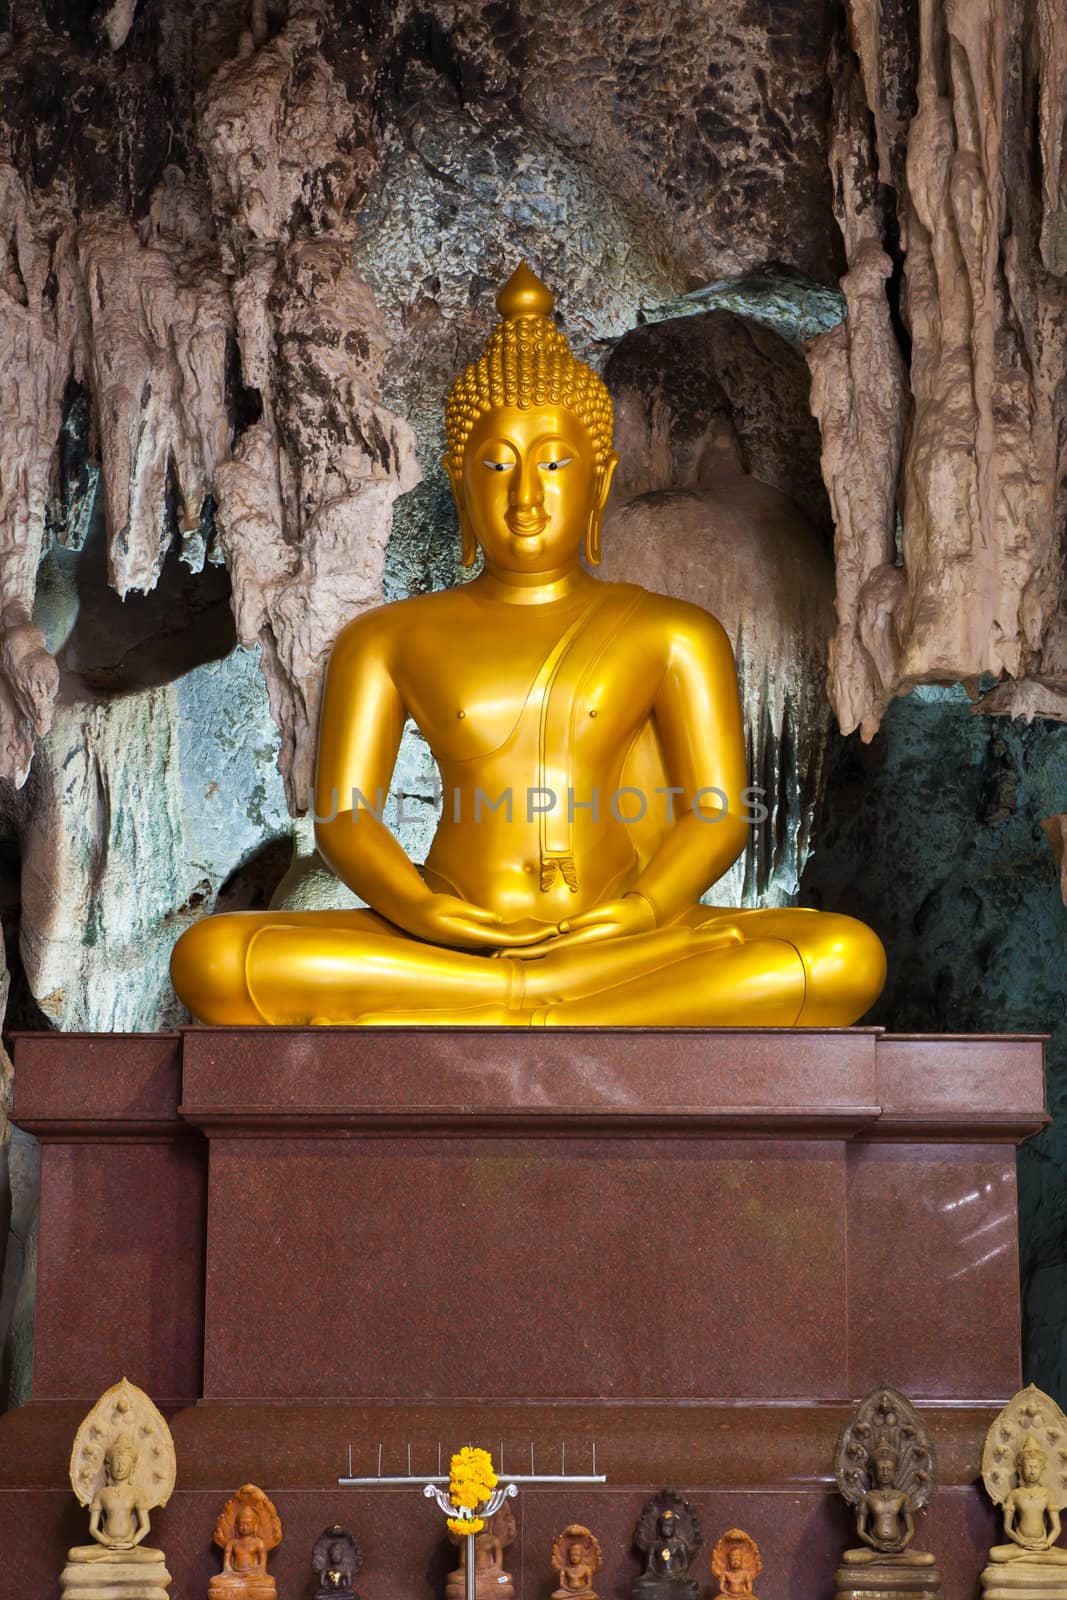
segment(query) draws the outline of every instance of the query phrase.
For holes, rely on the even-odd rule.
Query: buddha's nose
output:
[[[543,482],[537,463],[530,455],[521,459],[518,464],[518,471],[514,474],[512,484],[511,508],[520,513],[537,513],[543,511],[544,501]]]

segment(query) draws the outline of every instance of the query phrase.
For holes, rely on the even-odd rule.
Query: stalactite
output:
[[[847,355],[873,317],[882,326],[882,373],[901,364],[886,342],[891,327],[877,291],[854,306],[856,280],[890,268],[875,254],[887,239],[883,220],[863,231],[837,207],[849,258],[850,327],[815,344],[813,364],[827,367],[812,394],[822,412],[825,473],[838,520],[838,625],[830,692],[843,725],[872,735],[890,698],[920,683],[971,680],[988,673],[1002,682],[980,703],[984,712],[1059,714],[1067,678],[1067,654],[1061,649],[1061,553],[1067,403],[1061,379],[1067,352],[1067,286],[1047,270],[1059,236],[1065,24],[1035,0],[922,0],[912,116],[903,172],[890,159],[884,109],[893,32],[877,4],[853,0],[850,15],[863,65],[864,102],[848,121],[857,129],[869,107],[880,144],[873,167],[894,177],[903,258],[902,313],[910,344],[904,435],[864,414],[855,380],[864,369]],[[1044,213],[1038,216],[1027,164],[1036,157],[1027,106],[1032,95],[1040,108]],[[856,516],[851,493],[869,447],[877,465],[865,472],[878,489]],[[894,488],[902,516],[902,565],[894,569],[887,529]],[[832,159],[839,190],[855,185],[835,143]],[[841,442],[851,433],[855,442],[851,468]],[[890,390],[884,381],[868,387],[884,398]]]

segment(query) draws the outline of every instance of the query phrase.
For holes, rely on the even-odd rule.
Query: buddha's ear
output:
[[[442,457],[442,463],[450,482],[458,515],[461,539],[461,564],[465,569],[474,566],[477,555],[477,543],[470,527],[466,507],[466,499],[463,486],[462,462],[457,463],[449,453]]]
[[[602,512],[606,505],[619,459],[618,455],[613,451],[606,459],[597,476],[596,491],[598,509]]]
[[[609,494],[615,470],[618,464],[618,456],[613,452],[606,459],[603,465],[598,468],[594,482],[594,501],[586,531],[585,546],[585,556],[589,565],[596,566],[600,564],[601,556],[601,529],[603,513]]]

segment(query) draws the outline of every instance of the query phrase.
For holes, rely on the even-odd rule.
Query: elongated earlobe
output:
[[[598,506],[591,513],[587,527],[585,541],[585,554],[588,565],[597,566],[601,563],[601,534],[602,512]]]

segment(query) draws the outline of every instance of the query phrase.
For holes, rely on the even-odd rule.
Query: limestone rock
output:
[[[175,683],[101,702],[62,706],[38,753],[21,841],[23,868],[22,957],[29,986],[43,1012],[59,1029],[124,1030],[172,1026],[185,1017],[167,978],[170,950],[186,925],[213,908],[220,887],[272,837],[289,834],[280,781],[271,761],[276,750],[255,657],[239,651],[224,660],[198,668]]]
[[[248,429],[215,477],[220,537],[234,584],[234,611],[241,642],[261,644],[272,709],[282,731],[282,767],[292,808],[303,811],[309,800],[319,699],[328,651],[341,627],[361,610],[379,601],[394,498],[419,480],[411,428],[379,403],[376,384],[386,342],[370,292],[351,266],[348,251],[339,240],[302,241],[282,253],[259,314],[273,330],[270,375],[263,401],[271,416]]]
[[[37,572],[45,542],[45,517],[67,381],[75,365],[78,330],[77,275],[72,266],[70,229],[56,230],[56,218],[35,213],[18,174],[9,165],[0,165],[0,244],[5,262],[0,294],[0,775],[24,782],[32,756],[35,737],[48,731],[59,674],[38,630],[31,623]]]
[[[1061,278],[1063,86],[1067,28],[1057,10],[1031,0],[937,0],[924,10],[917,40],[901,34],[873,0],[849,0],[849,21],[861,64],[862,94],[845,70],[835,83],[837,134],[832,146],[838,214],[848,253],[849,330],[815,342],[815,402],[824,429],[824,471],[837,522],[839,628],[831,676],[831,695],[844,727],[860,725],[869,739],[891,696],[917,684],[977,678],[1067,680],[1062,640],[1062,529],[1067,471],[1067,400],[1061,380],[1067,352],[1067,284]],[[900,375],[890,308],[877,291],[876,277],[890,277],[892,233],[876,199],[875,175],[896,185],[896,219],[903,262],[897,337],[909,345],[904,434],[900,427]],[[902,564],[893,561],[888,526],[895,497],[902,516]],[[1026,704],[1005,688],[984,708],[998,713]],[[1036,84],[1037,124],[1028,119],[1023,84]],[[1047,176],[1038,195],[1029,177],[1037,164]],[[873,114],[876,149],[866,148],[868,116]],[[876,352],[873,369],[855,355],[863,347]]]

